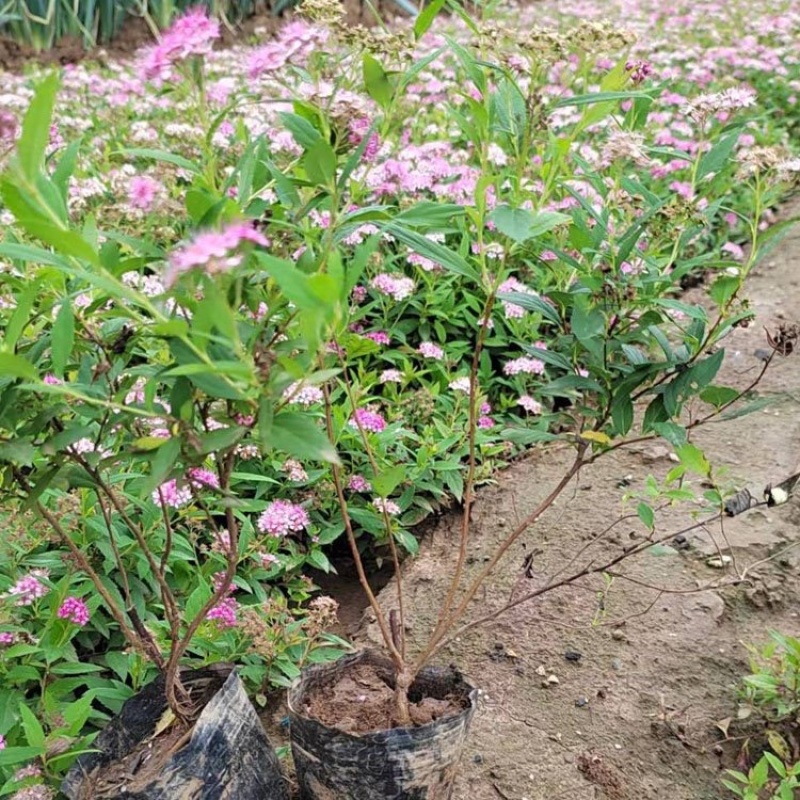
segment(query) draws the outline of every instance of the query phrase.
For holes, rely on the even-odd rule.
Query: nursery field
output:
[[[472,8],[435,0],[415,18],[367,28],[346,23],[335,0],[307,0],[285,24],[250,23],[237,38],[199,6],[180,16],[153,43],[55,67],[17,59],[0,78],[0,791],[17,799],[170,796],[203,785],[203,796],[306,798],[402,796],[424,784],[428,797],[489,798],[792,798],[800,783],[797,505],[799,369],[797,188],[800,184],[800,3],[796,0],[549,2]],[[352,763],[338,776],[318,771],[346,755],[342,742],[306,760],[321,719],[336,735],[388,731],[386,755],[357,758],[370,789],[353,788]],[[337,683],[325,677],[354,641],[384,650],[387,666],[361,664]],[[443,729],[433,762],[396,754],[395,728],[426,736]],[[140,731],[122,705],[150,684],[152,726]],[[363,709],[342,721],[320,711],[326,705]],[[376,597],[369,583],[387,572],[395,576]]]

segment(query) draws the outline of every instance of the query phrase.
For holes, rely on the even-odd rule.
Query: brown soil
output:
[[[797,635],[800,628],[800,547],[800,500],[795,498],[782,507],[756,509],[712,527],[687,534],[657,554],[648,552],[620,568],[625,578],[588,580],[522,605],[485,626],[467,631],[437,656],[440,663],[453,662],[482,692],[454,795],[455,800],[574,800],[717,800],[729,796],[719,782],[725,768],[746,767],[734,724],[722,735],[737,710],[736,684],[748,670],[746,643],[764,644],[771,629]],[[625,492],[642,492],[648,473],[662,479],[674,464],[668,446],[646,442],[637,448],[607,456],[582,472],[576,484],[509,552],[468,612],[482,616],[564,568],[591,538],[636,505],[622,503]],[[748,487],[758,499],[767,484],[779,482],[800,469],[800,353],[777,361],[758,390],[777,402],[750,415],[708,425],[698,430],[693,439],[739,488]],[[764,328],[800,321],[800,227],[752,273],[747,291],[757,318],[749,328],[735,330],[726,342],[726,361],[716,383],[746,386],[760,367],[765,341]],[[473,515],[473,533],[467,553],[470,574],[483,565],[507,532],[548,493],[570,460],[570,450],[553,448],[536,454],[497,476],[496,486],[481,491]],[[402,570],[412,650],[432,627],[456,559],[460,520],[454,515],[444,518]],[[648,535],[635,516],[617,526],[581,560],[615,553]],[[720,552],[730,553],[740,574],[747,567],[747,579],[736,587],[697,590],[731,576],[732,565],[719,570],[707,562]],[[678,532],[695,518],[684,508],[659,514],[658,533]],[[361,638],[376,644],[381,637],[367,610]],[[393,583],[379,595],[385,610],[397,606]],[[522,565],[533,554],[531,577],[526,577]],[[799,201],[786,214],[799,213]]]
[[[310,696],[304,709],[305,713],[329,726],[353,734],[362,734],[394,727],[395,705],[394,689],[369,665],[360,664],[320,691]],[[457,714],[464,709],[462,703],[456,698],[435,699],[429,696],[410,703],[410,715],[415,726],[425,725],[437,719]]]

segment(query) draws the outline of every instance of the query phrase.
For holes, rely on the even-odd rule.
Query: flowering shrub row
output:
[[[78,737],[98,725],[150,676],[167,644],[186,637],[175,659],[235,661],[252,686],[287,683],[305,662],[329,658],[343,642],[323,633],[332,603],[312,596],[309,568],[329,570],[328,548],[346,529],[336,494],[344,493],[361,544],[417,549],[410,527],[448,497],[462,497],[465,464],[483,480],[518,447],[569,434],[601,446],[628,435],[641,406],[644,432],[690,448],[680,412],[690,402],[707,411],[723,408],[738,393],[714,383],[723,353],[708,354],[728,330],[750,318],[740,289],[747,272],[779,238],[771,210],[800,167],[789,146],[800,79],[791,31],[797,8],[764,18],[743,42],[736,22],[740,4],[699,3],[683,16],[661,15],[653,2],[619,7],[640,36],[613,22],[590,22],[582,3],[566,9],[564,33],[535,25],[547,3],[484,23],[459,17],[423,36],[436,4],[411,31],[380,33],[342,28],[331,5],[314,0],[315,23],[292,21],[268,44],[214,51],[219,25],[192,11],[133,63],[71,67],[61,77],[8,76],[0,104],[3,281],[0,308],[5,333],[0,358],[0,443],[8,532],[0,574],[0,731],[7,765],[35,758],[48,775],[57,775],[83,745]],[[683,280],[701,270],[708,273],[710,307],[689,305],[679,298]],[[330,474],[334,462],[346,473],[343,487]],[[53,755],[52,743],[66,740],[75,745]]]

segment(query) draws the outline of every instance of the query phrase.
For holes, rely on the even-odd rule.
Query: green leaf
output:
[[[735,276],[721,275],[713,283],[709,291],[709,295],[714,302],[721,307],[725,307],[733,297],[736,292],[740,287],[742,282],[741,278]]]
[[[34,366],[23,357],[9,353],[0,353],[0,378],[4,377],[23,378],[33,381],[37,381],[39,376]]]
[[[134,158],[139,158],[172,164],[172,165],[196,174],[201,174],[202,170],[200,166],[186,158],[160,149],[150,148],[125,148],[120,151],[121,155]]]
[[[51,355],[53,370],[57,376],[62,377],[68,360],[72,352],[74,341],[74,317],[70,300],[66,296],[62,302],[51,332]]]
[[[24,117],[21,134],[17,144],[15,162],[28,182],[33,182],[43,166],[46,149],[50,139],[50,131],[56,95],[59,89],[60,79],[58,73],[52,72],[38,84],[34,96]]]
[[[376,493],[381,497],[387,498],[405,478],[406,469],[404,465],[399,465],[382,472],[373,478],[371,482]]]
[[[576,304],[573,310],[571,321],[572,332],[579,341],[585,346],[589,343],[595,343],[605,332],[605,318],[602,312],[596,308],[589,308],[581,304]]]
[[[449,271],[476,280],[480,277],[478,270],[459,254],[443,245],[437,243],[416,232],[394,223],[383,224],[384,229],[399,241],[406,245],[420,255],[430,259]]]
[[[725,165],[738,141],[741,131],[741,127],[736,127],[728,133],[720,138],[712,148],[702,156],[699,162],[695,181],[699,183],[703,178],[712,173],[717,173]]]
[[[43,747],[8,747],[0,751],[0,766],[9,766],[14,765],[31,760],[40,756],[44,753],[45,748]]]
[[[704,477],[708,476],[711,470],[711,466],[701,450],[696,446],[689,443],[676,449],[676,453],[680,459],[680,463],[689,471]]]
[[[30,440],[26,439],[13,439],[12,441],[0,442],[0,462],[11,462],[23,466],[28,466],[32,465],[36,452]]]
[[[141,498],[149,497],[153,491],[165,481],[173,468],[180,455],[181,443],[178,438],[171,438],[156,451],[151,463],[150,475],[144,482],[140,494]]]
[[[303,160],[303,165],[309,180],[322,187],[329,187],[334,182],[337,164],[336,154],[329,143],[321,138],[306,150]]]
[[[45,747],[46,737],[43,727],[37,718],[25,703],[21,703],[19,709],[20,716],[22,725],[28,745],[41,750]]]
[[[288,300],[302,310],[318,310],[323,303],[313,290],[309,282],[309,276],[297,268],[293,262],[273,256],[264,252],[257,252],[256,257],[258,261],[276,282]]]
[[[541,212],[534,214],[526,209],[516,208],[516,209],[504,204],[497,207],[492,213],[489,218],[501,232],[518,243],[527,241],[551,230],[559,225],[572,222],[572,218],[568,215],[557,212]]]
[[[306,562],[310,564],[314,567],[326,573],[335,572],[333,566],[323,551],[319,550],[313,550],[306,556]]]
[[[312,147],[322,138],[319,132],[309,121],[297,114],[282,112],[279,115],[283,124],[292,135],[296,142],[306,150]]]
[[[421,39],[431,26],[434,20],[444,6],[446,0],[431,0],[418,15],[414,23],[413,30],[414,36],[416,40]]]
[[[370,96],[381,108],[386,109],[390,106],[394,92],[392,85],[387,74],[380,63],[369,53],[365,53],[363,57],[363,74],[365,87],[367,92]]]
[[[34,281],[17,297],[17,306],[4,331],[3,343],[9,351],[13,351],[22,333],[30,320],[30,314],[35,301],[41,290],[38,282]]]
[[[400,212],[394,218],[394,222],[402,222],[410,226],[414,226],[436,228],[448,225],[454,217],[461,217],[465,216],[465,208],[461,205],[450,203],[442,203],[431,201],[421,201]]]
[[[499,293],[497,297],[501,301],[508,302],[521,307],[527,310],[536,312],[555,324],[560,326],[561,322],[557,309],[540,296],[528,294],[523,292],[510,292],[508,293]],[[569,362],[566,362],[566,369],[570,368]]]
[[[655,520],[655,515],[651,506],[644,502],[640,502],[637,507],[637,515],[645,526],[650,530],[654,530]]]
[[[401,527],[394,532],[394,537],[409,554],[413,555],[417,555],[419,551],[419,543],[415,536],[408,529]]]
[[[628,433],[632,426],[634,417],[634,407],[630,396],[627,392],[614,398],[611,410],[615,433],[621,437]]]
[[[302,459],[319,460],[331,463],[340,463],[335,448],[309,415],[295,412],[285,412],[275,415],[269,433],[269,444],[276,449]]]
[[[709,386],[702,391],[699,396],[701,400],[713,406],[718,409],[737,399],[740,395],[740,391],[731,387],[719,386]]]

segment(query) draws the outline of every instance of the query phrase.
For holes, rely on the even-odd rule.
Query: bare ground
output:
[[[734,765],[741,741],[724,742],[716,723],[736,714],[735,683],[748,667],[745,643],[765,642],[770,628],[796,634],[800,629],[800,548],[777,554],[800,539],[800,504],[794,501],[782,507],[752,511],[709,530],[688,535],[689,547],[657,555],[648,552],[624,568],[628,577],[675,591],[663,595],[638,583],[616,579],[607,592],[599,578],[522,605],[487,626],[471,630],[440,654],[440,661],[455,663],[482,691],[481,709],[475,718],[455,795],[456,800],[556,800],[562,798],[709,800],[726,796],[718,781],[723,768]],[[673,465],[667,447],[650,443],[606,457],[581,473],[576,485],[516,544],[472,606],[471,614],[488,612],[516,592],[540,585],[591,538],[632,506],[623,504],[623,493],[641,490],[649,472],[661,478]],[[775,363],[759,390],[780,398],[774,405],[743,418],[707,425],[694,438],[715,464],[727,467],[734,482],[760,496],[766,483],[779,481],[800,468],[800,353]],[[763,327],[800,320],[800,229],[796,229],[751,276],[748,293],[757,318],[749,328],[736,330],[726,343],[726,359],[719,382],[747,386],[761,364],[755,351],[766,346]],[[481,490],[473,514],[474,524],[468,559],[473,574],[515,523],[529,513],[554,485],[571,457],[567,450],[548,450],[498,475],[496,486]],[[403,570],[412,641],[430,629],[456,559],[459,521],[456,515],[445,517],[425,540],[419,557],[406,563]],[[747,583],[720,591],[681,593],[720,579],[725,573],[707,565],[707,559],[726,547],[726,537],[738,570],[773,556],[750,573]],[[643,526],[633,519],[616,528],[602,552],[609,553],[647,535]],[[686,509],[659,516],[658,531],[678,531],[692,519]],[[376,626],[367,613],[361,639],[378,641]],[[523,559],[535,551],[532,578],[520,578]],[[380,594],[385,609],[395,606],[392,584]],[[582,654],[579,661],[566,660],[567,650]],[[618,486],[629,475],[630,487]],[[546,684],[552,674],[559,683]]]

